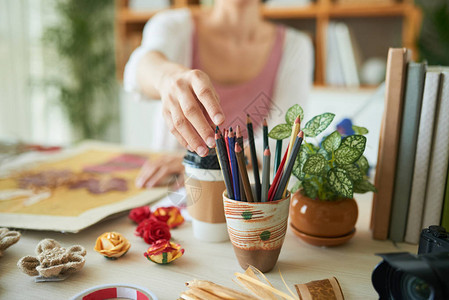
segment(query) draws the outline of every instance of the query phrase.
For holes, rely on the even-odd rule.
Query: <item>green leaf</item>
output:
[[[341,142],[341,136],[339,132],[338,131],[334,131],[333,133],[326,137],[322,143],[322,146],[327,152],[332,153],[332,151],[335,151],[340,146]]]
[[[297,104],[296,104],[291,107],[288,110],[285,116],[285,119],[288,125],[292,126],[293,125],[295,120],[298,116],[299,114],[301,122],[304,118],[304,113],[302,108]]]
[[[324,170],[327,163],[327,160],[320,154],[316,154],[309,156],[304,165],[303,170],[306,174],[315,175],[320,175],[323,171]]]
[[[312,199],[316,199],[318,193],[316,186],[310,181],[304,181],[302,185],[303,185],[304,191],[307,197],[311,198]]]
[[[294,193],[299,190],[302,186],[302,182],[300,181],[296,181],[296,182],[290,190],[292,194],[293,193]]]
[[[306,123],[305,127],[303,129],[304,134],[307,136],[311,137],[315,137],[325,130],[330,124],[333,120],[335,116],[335,114],[331,113],[323,113],[323,114],[316,116]]]
[[[344,169],[337,167],[336,168],[332,168],[328,173],[327,175],[329,184],[333,191],[338,194],[344,197],[348,198],[352,198],[353,196],[353,184],[349,177],[347,173]]]
[[[369,133],[368,129],[364,127],[360,127],[355,125],[352,125],[352,129],[354,130],[355,134],[362,135],[368,134]]]
[[[353,164],[349,164],[351,165],[346,165],[341,167],[347,172],[347,174],[352,181],[355,182],[361,181],[363,178],[363,174],[359,168],[355,165]]]
[[[356,164],[360,169],[365,176],[368,172],[369,168],[369,163],[365,156],[362,155],[356,163]]]
[[[318,150],[318,154],[324,155],[322,156],[327,160],[331,160],[332,158],[332,154],[328,152],[323,148],[321,148]]]
[[[360,193],[373,192],[377,192],[377,190],[373,184],[367,180],[361,180],[363,181],[356,182],[354,185],[354,193]]]
[[[308,157],[308,154],[306,149],[304,148],[306,147],[301,146],[299,153],[295,161],[294,166],[292,172],[294,176],[300,180],[303,180],[305,176],[305,174],[303,171],[303,167]]]
[[[339,148],[335,151],[335,155],[336,163],[341,166],[351,164],[357,161],[362,155],[364,151],[366,144],[366,137],[359,135],[347,136],[349,137],[344,138]]]
[[[291,126],[287,124],[280,124],[276,126],[269,132],[268,136],[273,139],[280,140],[282,140],[290,136],[291,134]]]

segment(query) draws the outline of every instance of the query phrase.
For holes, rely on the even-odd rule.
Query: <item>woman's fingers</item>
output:
[[[219,103],[219,100],[215,91],[207,75],[203,72],[199,70],[191,70],[192,78],[192,84],[191,82],[192,89],[197,98],[206,110],[211,119],[215,125],[221,125],[224,121],[224,114]]]
[[[179,93],[179,103],[181,108],[184,115],[187,119],[192,125],[196,131],[200,136],[206,143],[209,148],[215,147],[214,131],[213,131],[202,110],[200,105],[191,93],[190,88],[186,87],[187,91],[183,91]]]
[[[202,156],[206,156],[208,153],[208,149],[204,141],[195,130],[189,120],[185,117],[184,113],[178,103],[172,103],[170,110],[172,121],[174,126],[181,136],[185,139],[188,144],[198,155]]]
[[[173,123],[171,113],[168,111],[163,110],[163,115],[166,122],[168,128],[171,134],[173,134],[181,145],[186,148],[190,151],[194,151],[180,133],[178,132]]]
[[[183,156],[181,155],[167,155],[161,157],[156,160],[149,160],[145,163],[136,179],[136,184],[139,188],[143,187],[150,188],[164,183],[167,184],[169,177],[174,175],[179,176],[183,174],[184,168],[182,164]]]
[[[157,169],[161,166],[149,160],[148,159],[142,167],[137,177],[136,178],[135,183],[136,187],[141,188],[145,186],[151,177],[157,170]]]

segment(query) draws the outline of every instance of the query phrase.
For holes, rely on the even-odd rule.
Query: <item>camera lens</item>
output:
[[[401,278],[400,282],[402,293],[405,299],[418,300],[422,300],[433,299],[433,295],[432,290],[429,285],[424,281],[417,277],[409,274],[403,274],[402,278]]]

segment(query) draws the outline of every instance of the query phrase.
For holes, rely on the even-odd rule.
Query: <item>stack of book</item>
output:
[[[390,239],[396,242],[407,242],[415,244],[419,241],[421,229],[433,225],[440,225],[449,230],[449,177],[448,173],[449,151],[449,68],[428,66],[424,63],[418,63],[410,61],[410,51],[403,48],[395,49],[389,49],[386,77],[386,86],[385,107],[381,130],[375,182],[378,192],[374,194],[371,224],[373,238],[382,240]]]

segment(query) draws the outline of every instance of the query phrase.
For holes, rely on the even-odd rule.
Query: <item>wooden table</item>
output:
[[[135,226],[125,215],[117,218],[99,223],[77,234],[68,234],[52,232],[23,231],[21,240],[9,248],[0,259],[0,299],[67,299],[86,289],[100,284],[123,283],[141,286],[153,291],[159,299],[176,299],[185,288],[184,282],[194,279],[206,279],[233,288],[240,289],[232,280],[234,272],[243,272],[235,258],[230,242],[218,243],[206,243],[194,239],[190,223],[186,223],[179,228],[172,230],[173,240],[181,244],[185,250],[184,256],[170,265],[157,265],[146,260],[143,254],[149,246],[133,234]],[[371,203],[371,194],[357,196],[359,208],[359,219],[357,223],[357,232],[353,239],[345,245],[333,248],[320,248],[306,244],[294,235],[289,228],[277,265],[267,276],[274,286],[285,291],[278,273],[280,269],[288,285],[292,288],[294,284],[335,276],[340,282],[346,299],[378,299],[377,295],[371,284],[371,274],[373,269],[380,260],[374,253],[404,251],[416,253],[418,247],[406,244],[395,245],[389,241],[372,241],[369,226]],[[38,242],[45,238],[52,238],[58,241],[64,246],[79,244],[87,248],[86,263],[83,269],[61,282],[35,283],[33,278],[21,272],[16,265],[20,258],[27,255],[34,255],[34,250]],[[129,239],[132,245],[128,253],[117,261],[107,260],[93,250],[96,237],[107,231],[118,231]]]

